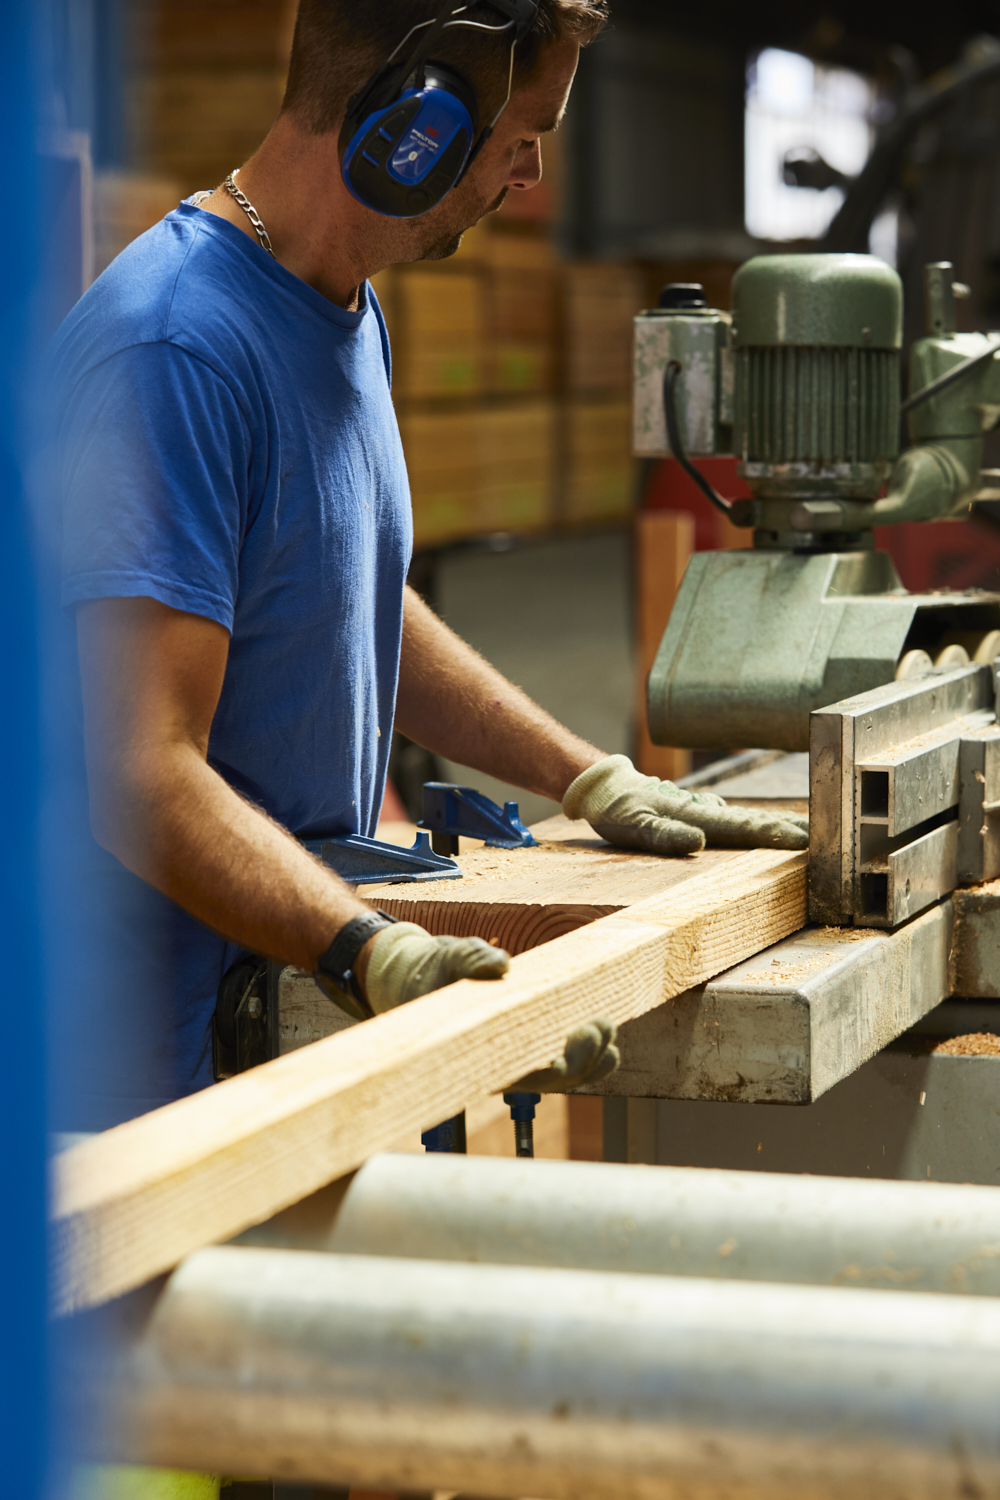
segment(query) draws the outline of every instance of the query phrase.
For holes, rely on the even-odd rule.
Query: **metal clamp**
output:
[[[305,842],[305,847],[350,884],[357,886],[374,884],[462,878],[462,871],[454,860],[432,850],[430,836],[425,832],[418,832],[415,844],[410,849],[358,835],[347,835]]]
[[[441,855],[457,853],[459,836],[485,841],[486,846],[511,850],[519,848],[536,846],[536,841],[520,819],[518,803],[507,801],[502,808],[476,789],[453,784],[430,782],[424,784],[424,815],[417,827],[431,831],[434,850]]]

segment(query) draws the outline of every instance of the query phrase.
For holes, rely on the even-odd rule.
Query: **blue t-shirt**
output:
[[[384,787],[397,684],[404,584],[413,538],[405,466],[390,394],[389,346],[380,310],[366,286],[357,312],[344,311],[293,275],[232,224],[185,203],[127,249],[78,303],[56,338],[59,389],[58,484],[62,506],[64,607],[100,597],[144,596],[221,623],[230,633],[228,664],[209,743],[209,763],[234,787],[299,836],[374,831]],[[96,1058],[85,1090],[109,1102],[93,1106],[104,1125],[203,1087],[212,1080],[210,1026],[219,980],[237,950],[135,878],[95,844],[86,853],[99,891],[102,944],[112,975],[87,1002]]]

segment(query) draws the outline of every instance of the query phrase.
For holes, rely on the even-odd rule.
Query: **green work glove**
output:
[[[699,852],[707,843],[721,848],[767,848],[801,850],[808,848],[808,819],[797,815],[729,807],[722,797],[710,792],[689,793],[672,783],[639,773],[626,755],[613,755],[592,765],[573,781],[561,802],[564,814],[571,819],[586,819],[600,836],[612,844],[665,855],[683,855]]]
[[[373,1011],[378,1015],[461,979],[500,979],[509,969],[509,954],[479,938],[434,937],[417,924],[400,922],[382,929],[374,940],[364,982],[364,990]]]
[[[620,1062],[619,1049],[614,1045],[616,1038],[616,1026],[608,1020],[599,1018],[577,1026],[569,1033],[562,1057],[555,1059],[549,1067],[535,1071],[510,1086],[511,1090],[544,1093],[565,1093],[583,1085],[596,1083],[616,1070]]]
[[[374,940],[363,986],[374,1013],[379,1014],[464,978],[487,980],[500,978],[509,970],[509,954],[479,938],[433,937],[417,924],[400,922],[381,930]],[[552,1064],[509,1086],[513,1090],[560,1093],[605,1077],[619,1065],[614,1025],[602,1019],[575,1027],[568,1036],[563,1055]]]

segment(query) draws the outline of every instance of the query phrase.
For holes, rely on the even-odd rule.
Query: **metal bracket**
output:
[[[975,885],[996,879],[1000,873],[1000,725],[993,723],[962,738],[959,761],[959,778],[960,786],[958,827],[957,872],[959,885]]]
[[[220,984],[212,1026],[213,1073],[217,1082],[246,1071],[279,1055],[279,984],[284,965],[243,951],[226,972]]]
[[[830,924],[893,928],[928,907],[962,883],[986,880],[1000,872],[1000,827],[993,828],[993,803],[1000,803],[1000,743],[992,666],[972,665],[933,672],[919,679],[892,683],[814,712],[810,716],[811,845],[809,879],[809,919]]]
[[[356,886],[374,884],[462,878],[462,871],[454,860],[432,850],[430,836],[425,832],[418,832],[415,844],[410,849],[357,835],[349,835],[305,842],[305,847],[320,858],[348,883]]]
[[[433,848],[440,854],[456,854],[460,836],[481,840],[489,847],[512,849],[536,846],[536,841],[520,819],[518,803],[507,801],[502,808],[476,789],[453,784],[430,782],[424,784],[424,816],[417,827],[433,832]]]

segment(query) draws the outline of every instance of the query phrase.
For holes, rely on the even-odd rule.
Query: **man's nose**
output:
[[[508,181],[508,186],[520,189],[529,189],[535,187],[542,179],[542,164],[540,143],[536,142],[530,147],[522,148],[515,158]]]

